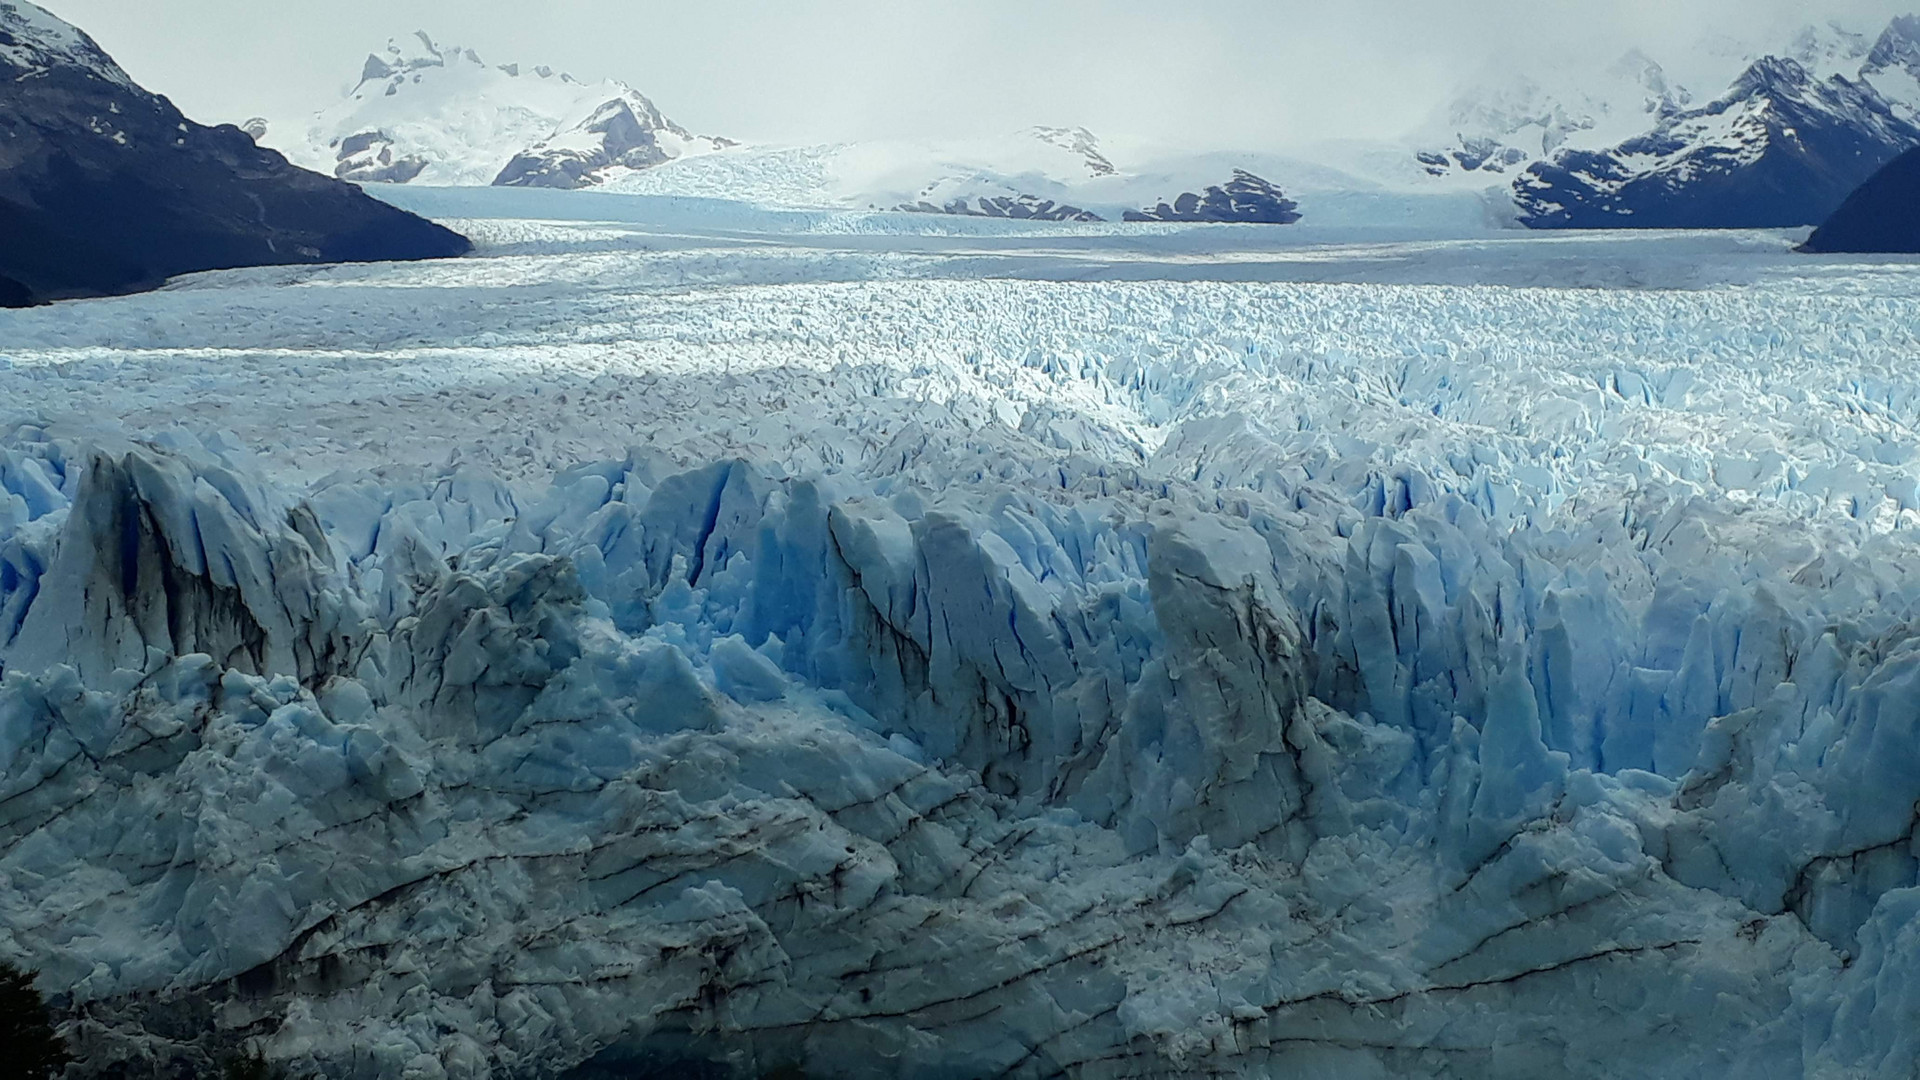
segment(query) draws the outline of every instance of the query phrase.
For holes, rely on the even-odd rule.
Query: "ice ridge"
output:
[[[1914,999],[1920,664],[1904,535],[1865,535],[1812,552],[1730,542],[1755,523],[1724,507],[1648,498],[1619,518],[1537,530],[1531,503],[1406,470],[1341,497],[1284,469],[1283,436],[1234,416],[1181,426],[1140,468],[1075,471],[1037,454],[1054,487],[964,473],[965,447],[923,431],[902,463],[947,471],[939,488],[890,467],[812,474],[736,458],[688,468],[646,452],[570,470],[533,492],[466,467],[408,482],[340,475],[297,497],[253,477],[242,454],[215,440],[104,446],[21,428],[0,448],[0,950],[30,959],[73,1010],[88,1062],[205,1062],[251,1036],[279,1063],[338,1076],[543,1076],[640,1060],[697,1060],[747,1074],[790,1065],[827,1075],[1131,1076],[1316,1067],[1328,1075],[1539,1075],[1876,1075],[1912,1056],[1911,1030],[1882,1019]],[[1028,437],[1072,445],[1069,417],[1034,413]],[[219,1035],[161,1045],[152,1036],[198,1017]]]

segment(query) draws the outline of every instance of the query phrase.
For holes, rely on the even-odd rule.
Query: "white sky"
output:
[[[619,77],[651,96],[670,116],[697,131],[754,141],[795,143],[883,136],[993,135],[1035,124],[1086,125],[1105,137],[1238,148],[1399,134],[1423,120],[1462,79],[1502,56],[1614,56],[1635,44],[1661,59],[1715,32],[1757,39],[1828,18],[1873,27],[1920,0],[1157,0],[342,0],[36,0],[91,33],[136,79],[205,122],[236,121],[257,113],[283,119],[317,111],[356,78],[364,58],[390,38],[423,28],[441,42],[471,46],[492,63],[548,64],[586,78]]]

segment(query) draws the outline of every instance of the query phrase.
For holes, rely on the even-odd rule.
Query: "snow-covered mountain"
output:
[[[1920,111],[1920,16],[1902,16],[1876,32],[1864,32],[1838,23],[1814,24],[1768,44],[1716,35],[1687,47],[1647,45],[1600,64],[1580,57],[1502,56],[1489,63],[1412,137],[1414,158],[1423,174],[1473,183],[1502,183],[1533,162],[1546,160],[1562,150],[1602,150],[1643,135],[1678,114],[1720,95],[1754,64],[1769,58],[1793,60],[1823,82],[1837,75],[1868,83],[1899,110]]]
[[[370,198],[348,184],[296,168],[234,127],[204,127],[187,119],[171,103],[142,89],[84,33],[30,3],[0,0],[0,305],[119,292],[157,285],[170,276],[202,270],[258,265],[418,258],[463,253],[469,244],[454,233]]]
[[[1920,117],[1920,39],[1920,16],[1908,15],[1895,18],[1877,32],[1862,32],[1837,22],[1805,28],[1774,55],[1795,61],[1823,81],[1838,76],[1868,84],[1897,109]],[[1763,58],[1759,55],[1751,55],[1748,62]]]
[[[1140,210],[1126,212],[1124,220],[1138,222],[1229,222],[1271,224],[1291,224],[1299,220],[1298,205],[1271,182],[1244,169],[1236,168],[1225,182],[1183,191],[1170,201],[1163,199]]]
[[[1765,58],[1750,66],[1727,94],[1701,108],[1665,117],[1651,132],[1602,151],[1568,150],[1532,167],[1514,184],[1523,222],[1533,227],[1784,227],[1819,223],[1877,169],[1920,142],[1920,127],[1866,83],[1837,76],[1824,80],[1794,59]]]
[[[1243,167],[1221,168],[1215,163],[1174,162],[1144,173],[1120,170],[1103,151],[1097,136],[1083,128],[1062,129],[1041,127],[1001,143],[932,153],[919,160],[909,152],[853,196],[870,206],[919,212],[1051,220],[1232,222],[1288,225],[1300,219],[1296,205],[1274,184]],[[917,190],[907,194],[908,183],[917,183]]]
[[[1600,147],[1644,131],[1648,125],[1679,112],[1693,102],[1692,91],[1675,83],[1660,63],[1636,49],[1603,68],[1564,64],[1529,75],[1512,57],[1493,67],[1430,121],[1416,139],[1415,159],[1427,175],[1490,185],[1565,147]]]
[[[1410,163],[1376,151],[1366,173],[1390,184],[1404,184],[1417,168],[1420,183],[1456,188],[1509,188],[1522,221],[1537,226],[1750,226],[1816,223],[1879,166],[1911,144],[1920,115],[1920,18],[1905,15],[1874,31],[1826,22],[1768,42],[1721,35],[1684,47],[1646,47],[1602,65],[1572,58],[1501,57],[1411,138]]]
[[[1844,195],[1905,146],[1920,123],[1920,17],[1908,16],[1871,33],[1828,23],[1761,45],[1724,36],[1681,49],[1641,48],[1602,62],[1501,55],[1406,142],[1290,149],[1288,161],[1308,160],[1343,177],[1311,195],[1269,165],[1274,153],[1115,153],[1082,127],[1041,127],[1001,139],[962,143],[886,140],[846,145],[736,147],[727,140],[694,136],[631,87],[613,81],[589,85],[550,69],[489,64],[471,49],[440,45],[422,33],[366,60],[359,81],[343,100],[304,125],[276,124],[261,137],[306,163],[352,180],[437,184],[583,187],[807,205],[1051,221],[1171,220],[1284,222],[1325,219],[1324,207],[1377,212],[1379,224],[1459,214],[1446,196],[1479,196],[1491,217],[1541,226],[1581,224],[1710,226],[1812,223],[1831,211]]]
[[[1857,72],[1858,76],[1911,118],[1920,119],[1920,15],[1909,15],[1894,19],[1869,50]]]
[[[1875,45],[1875,37],[1836,21],[1806,26],[1798,31],[1784,47],[1773,50],[1773,54],[1796,62],[1821,78],[1842,74],[1855,74]],[[1758,60],[1760,56],[1747,56],[1747,60]]]
[[[601,103],[587,116],[558,130],[552,137],[516,155],[493,181],[497,185],[575,188],[597,185],[622,172],[648,170],[686,153],[693,137],[664,117],[648,98],[626,89],[619,96]],[[720,140],[709,140],[705,149],[720,149],[726,144]]]
[[[578,187],[594,185],[671,160],[732,145],[725,139],[696,136],[664,116],[644,95],[618,80],[586,83],[550,68],[488,63],[470,48],[438,44],[423,31],[367,58],[357,83],[337,103],[301,123],[272,125],[262,137],[297,161],[352,181],[367,182]]]
[[[1539,57],[1502,56],[1406,143],[1310,145],[1289,153],[1131,154],[1111,152],[1083,128],[1036,128],[1005,140],[962,144],[890,143],[742,152],[680,163],[617,185],[621,190],[1035,220],[1328,220],[1371,224],[1460,218],[1447,196],[1480,196],[1486,217],[1546,227],[1571,225],[1761,226],[1817,223],[1877,167],[1920,138],[1920,20],[1907,16],[1872,34],[1833,25],[1814,26],[1764,47],[1731,39],[1712,40],[1658,59],[1654,49],[1634,49],[1609,61],[1544,63]],[[1297,182],[1303,161],[1318,166],[1312,190]]]
[[[695,137],[634,89],[614,81],[588,85],[552,69],[489,65],[472,49],[441,45],[422,32],[367,59],[358,83],[343,101],[312,119],[295,139],[279,124],[259,136],[314,166],[358,182],[590,188],[808,205],[1048,221],[1212,221],[1285,224],[1299,219],[1296,206],[1273,180],[1243,161],[1157,160],[1123,172],[1093,133],[1078,127],[1035,127],[1004,138],[952,143],[887,140],[830,146],[741,148],[728,139]]]

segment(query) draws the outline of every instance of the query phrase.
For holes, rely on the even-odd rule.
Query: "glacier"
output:
[[[478,256],[444,263],[221,271],[142,296],[0,314],[0,958],[35,969],[88,1069],[191,1076],[245,1047],[300,1077],[766,1076],[1890,1077],[1920,1060],[1920,531],[1920,274],[1897,262],[1789,255],[1793,234],[1530,236],[1182,226],[1096,227],[757,209],[597,194],[412,188],[393,196],[476,237]]]

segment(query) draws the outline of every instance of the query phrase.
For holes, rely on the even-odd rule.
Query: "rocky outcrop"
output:
[[[1205,222],[1226,223],[1291,224],[1300,220],[1297,203],[1287,198],[1276,185],[1247,171],[1236,169],[1228,182],[1181,194],[1169,201],[1125,214],[1124,220],[1135,222]]]
[[[386,131],[376,130],[353,134],[340,141],[338,149],[339,156],[334,171],[339,178],[357,183],[407,183],[418,177],[431,163],[426,157],[396,151],[396,138]]]
[[[693,135],[667,120],[645,96],[628,92],[595,108],[587,118],[515,156],[494,181],[495,186],[577,188],[603,183],[610,170],[645,171],[671,160],[679,154],[678,146],[695,140]],[[709,140],[711,150],[733,145],[725,140]],[[663,138],[675,142],[673,149],[663,143]]]
[[[1103,220],[1099,215],[1081,208],[1030,195],[982,196],[954,200],[938,205],[923,201],[901,205],[895,209],[903,212],[1055,222],[1097,222]]]
[[[1097,136],[1086,128],[1036,127],[1030,133],[1041,141],[1076,155],[1084,162],[1087,175],[1091,178],[1117,175],[1119,170],[1102,150]]]

